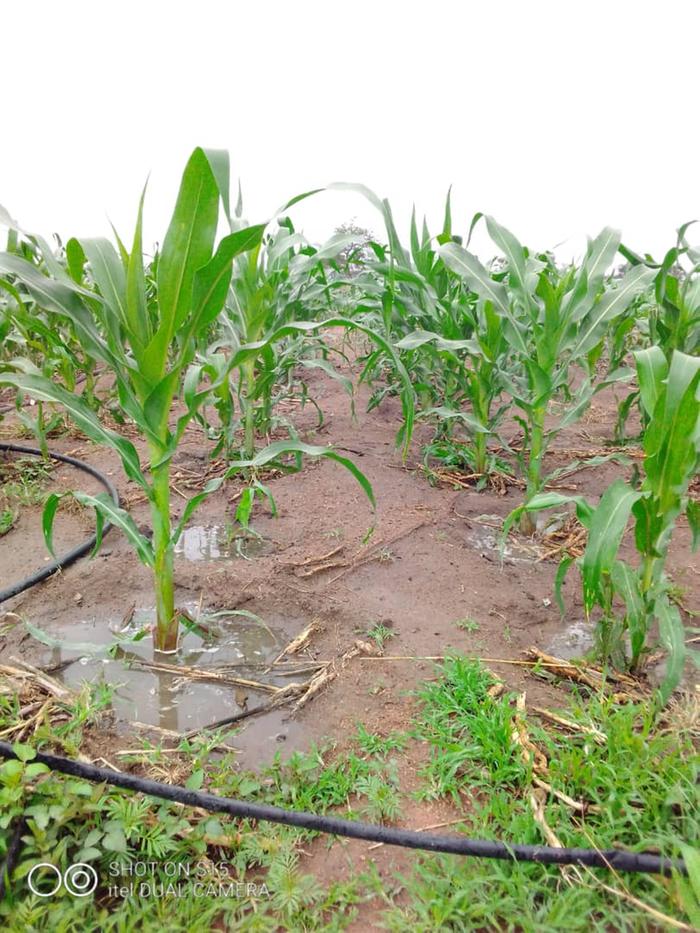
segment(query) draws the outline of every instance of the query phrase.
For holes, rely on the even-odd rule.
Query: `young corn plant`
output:
[[[403,364],[410,374],[421,408],[420,417],[436,419],[435,441],[425,449],[426,456],[467,460],[469,468],[483,477],[489,472],[494,460],[488,449],[488,437],[495,433],[508,404],[503,404],[500,374],[505,368],[502,358],[509,350],[498,315],[491,304],[479,300],[460,275],[454,275],[439,253],[440,244],[461,243],[461,238],[453,234],[450,197],[448,192],[441,232],[432,237],[424,218],[420,232],[414,212],[411,221],[409,251],[402,246],[394,225],[390,207],[365,189],[359,189],[383,215],[389,243],[386,248],[373,243],[377,260],[367,264],[376,288],[369,288],[359,312],[392,340]],[[385,387],[374,394],[372,404],[377,404],[386,393],[394,391],[392,363],[381,350],[376,350],[366,359],[365,376],[374,372],[379,364],[390,369]],[[457,425],[467,436],[467,444],[455,439]]]
[[[687,222],[678,229],[676,243],[666,254],[662,262],[657,263],[649,256],[642,258],[624,246],[619,249],[633,267],[645,266],[654,271],[654,302],[649,310],[647,337],[651,346],[660,346],[669,361],[674,350],[679,350],[687,354],[696,355],[700,349],[700,248],[689,246],[687,232],[693,222]],[[686,268],[681,264],[686,261]]]
[[[490,236],[507,261],[505,277],[491,275],[475,256],[454,242],[443,245],[440,252],[445,263],[464,280],[497,314],[510,349],[511,372],[501,372],[504,388],[523,415],[516,418],[524,433],[521,458],[526,481],[525,504],[529,503],[543,488],[548,478],[544,472],[544,457],[556,434],[582,416],[596,392],[631,373],[621,369],[596,382],[595,364],[611,323],[624,314],[631,302],[647,287],[654,274],[643,267],[631,269],[614,289],[605,286],[605,274],[619,248],[619,234],[608,227],[590,243],[580,269],[571,268],[561,273],[553,263],[531,255],[508,230],[489,217],[485,218]],[[521,530],[530,535],[536,530],[529,510],[522,511]],[[554,400],[560,402],[560,414],[553,425],[546,424]]]
[[[688,488],[700,465],[700,359],[674,350],[669,364],[662,349],[654,347],[635,353],[641,401],[649,421],[644,437],[644,479],[638,489],[620,479],[607,488],[595,509],[582,497],[568,497],[554,493],[538,495],[508,517],[505,531],[525,508],[534,511],[573,502],[580,522],[589,530],[585,555],[577,561],[582,578],[584,607],[587,617],[599,608],[599,646],[603,661],[623,662],[633,671],[638,670],[649,647],[649,635],[654,623],[658,625],[659,637],[668,655],[661,695],[664,703],[681,678],[686,655],[684,626],[678,609],[669,596],[670,585],[664,571],[670,543],[679,516],[685,511],[691,530],[693,551],[700,540],[700,503],[688,497]],[[636,568],[617,556],[631,514],[634,520],[634,538],[639,561]],[[556,596],[563,613],[560,586],[573,559],[564,558],[557,574]]]
[[[155,648],[161,651],[176,651],[180,620],[175,608],[173,574],[174,548],[196,506],[234,472],[242,468],[254,470],[292,453],[298,465],[302,454],[330,457],[350,470],[373,503],[371,486],[354,464],[329,449],[292,441],[273,443],[248,460],[232,462],[225,476],[211,482],[187,502],[176,528],[171,523],[170,463],[184,432],[204,402],[233,369],[257,354],[258,347],[241,346],[215,380],[202,383],[202,366],[193,362],[197,345],[221,312],[229,290],[235,257],[259,246],[266,225],[258,225],[236,230],[215,243],[221,203],[229,216],[229,165],[227,153],[196,148],[184,171],[175,208],[148,286],[142,248],[142,195],[130,252],[118,237],[116,249],[108,239],[73,239],[67,246],[76,275],[70,275],[56,262],[43,271],[11,252],[0,254],[0,275],[7,276],[47,312],[70,318],[80,341],[96,360],[103,361],[115,378],[121,409],[138,429],[148,449],[148,466],[143,467],[133,443],[106,426],[84,401],[51,381],[26,358],[12,361],[12,371],[0,373],[0,382],[15,386],[38,400],[58,403],[91,440],[110,448],[119,456],[126,475],[140,486],[149,501],[153,530],[152,541],[140,531],[129,514],[106,497],[72,493],[77,500],[96,509],[98,548],[106,519],[122,530],[153,575],[156,601]],[[51,548],[53,523],[61,497],[52,494],[47,501],[44,514],[44,535]],[[81,268],[87,265],[94,288],[82,283]],[[175,401],[182,402],[176,414]]]
[[[644,305],[644,314],[638,315],[638,326],[644,330],[643,342],[662,348],[668,361],[676,349],[693,356],[700,352],[700,249],[691,247],[687,239],[687,231],[692,223],[686,223],[678,229],[676,243],[666,254],[662,262],[657,264],[650,256],[642,258],[621,244],[620,250],[633,267],[646,266],[654,272],[654,288],[649,300]],[[639,391],[630,394],[619,404],[616,440],[624,440],[626,423],[633,406],[638,403],[642,429],[646,426],[648,415],[640,401]]]
[[[309,399],[302,372],[319,368],[340,383],[352,399],[353,384],[333,367],[329,359],[331,352],[318,332],[321,323],[315,323],[330,307],[330,286],[325,273],[325,263],[336,255],[348,237],[334,237],[320,248],[313,247],[295,231],[290,218],[282,218],[277,229],[266,234],[262,242],[234,262],[235,271],[220,322],[220,334],[201,356],[211,376],[224,367],[231,372],[230,381],[221,383],[214,400],[219,420],[220,446],[229,454],[238,447],[248,459],[255,454],[257,434],[268,435],[276,422],[274,411],[279,400],[298,394],[304,402]],[[232,371],[228,364],[230,355],[245,346],[258,349]]]
[[[415,386],[424,403],[423,417],[437,417],[437,434],[448,452],[455,448],[452,437],[456,423],[467,433],[468,444],[459,444],[460,456],[467,458],[471,471],[485,478],[495,461],[488,448],[488,437],[495,434],[509,403],[502,400],[503,385],[501,378],[509,348],[498,314],[491,303],[481,300],[468,286],[462,276],[454,274],[438,247],[450,244],[461,245],[461,238],[453,236],[449,193],[448,194],[442,231],[435,239],[430,236],[425,220],[419,237],[414,215],[411,225],[411,253],[414,269],[411,290],[421,292],[421,300],[411,305],[422,309],[422,316],[403,320],[418,324],[417,328],[400,339],[395,346],[407,354],[404,362],[410,371],[427,371],[430,375]],[[395,291],[399,297],[403,295],[404,284],[400,278]],[[412,306],[398,297],[395,302],[406,309]],[[440,440],[428,449],[437,450],[441,445]],[[470,233],[478,218],[478,214],[472,222]]]

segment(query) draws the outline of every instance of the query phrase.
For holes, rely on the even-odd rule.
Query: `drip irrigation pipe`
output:
[[[455,836],[437,835],[347,820],[331,816],[314,814],[228,798],[145,779],[132,774],[99,767],[48,753],[37,752],[33,761],[44,764],[50,769],[79,778],[110,785],[214,812],[220,812],[238,818],[268,821],[314,831],[427,851],[519,862],[533,862],[558,865],[571,864],[613,869],[617,871],[670,875],[673,870],[687,874],[684,862],[648,853],[637,853],[621,850],[602,850],[514,844]],[[0,756],[11,759],[17,757],[9,743],[0,741]]]
[[[15,583],[0,591],[0,603],[1,603],[43,581],[56,572],[68,566],[91,551],[94,547],[97,539],[95,533],[91,537],[26,578]],[[115,487],[108,478],[87,463],[67,455],[49,451],[49,456],[54,460],[71,465],[77,469],[94,477],[107,491],[117,506],[119,505],[119,496]],[[10,443],[0,442],[0,451],[15,452],[33,456],[42,456],[40,449]],[[103,536],[108,533],[111,523],[105,522],[103,530]]]

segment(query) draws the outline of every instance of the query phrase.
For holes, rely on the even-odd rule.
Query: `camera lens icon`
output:
[[[39,863],[32,868],[27,877],[27,884],[34,895],[45,898],[55,896],[63,886],[68,894],[77,897],[84,897],[89,895],[97,888],[98,878],[96,871],[91,865],[84,863],[76,863],[68,867],[64,873],[57,867],[50,863]]]
[[[77,897],[84,897],[89,895],[96,889],[98,881],[98,877],[95,870],[91,865],[84,863],[77,863],[70,866],[63,875],[63,883],[68,893]]]

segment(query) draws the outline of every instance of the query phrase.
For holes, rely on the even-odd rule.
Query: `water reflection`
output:
[[[191,561],[206,561],[228,559],[237,557],[251,559],[265,555],[271,551],[272,545],[269,540],[261,536],[254,534],[232,533],[231,528],[221,524],[189,526],[185,529],[175,548],[175,554]]]
[[[156,725],[164,729],[181,732],[207,725],[217,720],[262,703],[270,695],[252,688],[237,688],[233,685],[189,679],[179,673],[145,669],[133,662],[159,660],[169,665],[193,667],[203,670],[227,665],[232,676],[284,686],[290,679],[265,673],[266,669],[299,628],[279,621],[271,626],[239,615],[217,619],[215,635],[208,642],[191,632],[184,634],[178,655],[154,655],[151,634],[139,641],[123,641],[116,658],[89,648],[105,648],[115,644],[115,633],[120,623],[119,618],[91,617],[50,627],[49,634],[62,642],[60,647],[48,648],[43,667],[58,667],[68,661],[74,661],[53,675],[69,688],[76,690],[86,681],[103,681],[113,686],[112,709],[120,719]],[[136,611],[127,629],[119,633],[121,639],[131,637],[153,623],[154,609]],[[195,616],[197,606],[184,607]]]

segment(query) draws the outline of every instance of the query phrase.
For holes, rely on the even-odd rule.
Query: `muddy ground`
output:
[[[176,560],[177,596],[191,612],[239,609],[259,615],[268,628],[246,617],[225,621],[225,647],[210,652],[188,634],[185,663],[202,667],[240,659],[257,671],[313,619],[323,624],[303,657],[335,659],[380,623],[392,633],[383,648],[387,657],[424,658],[458,652],[490,659],[519,660],[530,645],[569,657],[589,647],[576,572],[565,585],[566,615],[562,621],[552,595],[557,559],[542,560],[530,541],[513,541],[502,565],[495,544],[496,522],[520,502],[521,490],[511,485],[501,492],[430,485],[421,466],[421,446],[432,434],[426,425],[419,426],[405,463],[393,442],[402,420],[399,401],[390,398],[366,414],[367,390],[360,389],[353,420],[345,393],[320,372],[308,382],[327,419],[318,431],[313,409],[289,405],[287,413],[310,442],[330,444],[357,463],[371,481],[378,504],[375,515],[357,482],[336,463],[307,461],[301,473],[267,478],[280,514],[274,519],[260,505],[252,524],[265,541],[241,558],[229,536],[239,483],[231,481],[201,506]],[[55,671],[68,685],[103,676],[119,684],[112,732],[92,737],[94,754],[108,759],[116,748],[134,746],[132,719],[182,733],[256,705],[263,695],[207,683],[178,682],[175,676],[125,668],[121,661],[87,658],[81,644],[107,643],[134,606],[136,620],[153,606],[149,576],[119,532],[112,530],[95,560],[83,559],[55,577],[3,605],[58,640],[45,646],[18,623],[0,639],[0,660],[10,663],[13,656]],[[241,766],[254,768],[325,738],[343,744],[359,723],[381,734],[406,727],[415,708],[414,689],[435,670],[431,661],[360,658],[349,661],[333,682],[295,715],[284,709],[249,720],[229,741],[239,749]],[[558,436],[548,466],[565,466],[575,453],[596,452],[612,438],[616,411],[614,391],[601,392],[584,419]],[[0,540],[0,589],[46,561],[38,509],[27,509],[14,530]],[[81,458],[109,474],[138,523],[147,526],[150,518],[136,486],[123,478],[117,458],[75,435],[52,439],[52,448]],[[339,842],[328,853],[325,846],[312,850],[307,867],[327,877],[341,876],[353,860],[372,858],[390,875],[414,856],[382,849],[365,852],[366,844]],[[700,574],[689,548],[690,534],[684,517],[679,519],[667,568],[687,608],[699,608]],[[173,481],[175,512],[182,511],[188,483],[198,482],[205,472],[208,443],[199,428],[191,427],[174,462]],[[555,707],[566,704],[566,691],[529,675],[527,668],[489,660],[488,665],[510,688],[527,691],[528,701]],[[561,486],[595,500],[615,476],[629,476],[633,465],[610,462],[561,479]],[[447,804],[417,804],[407,797],[401,824],[417,828],[451,818]],[[71,510],[58,516],[57,531],[59,550],[80,540],[92,527],[90,516]],[[97,490],[94,481],[63,465],[54,470],[55,488]],[[405,759],[409,771],[420,764],[420,747]],[[11,415],[0,428],[6,441],[13,433]],[[410,790],[415,776],[407,772],[401,783]],[[150,658],[143,642],[132,651]],[[456,623],[472,620],[465,630]]]

